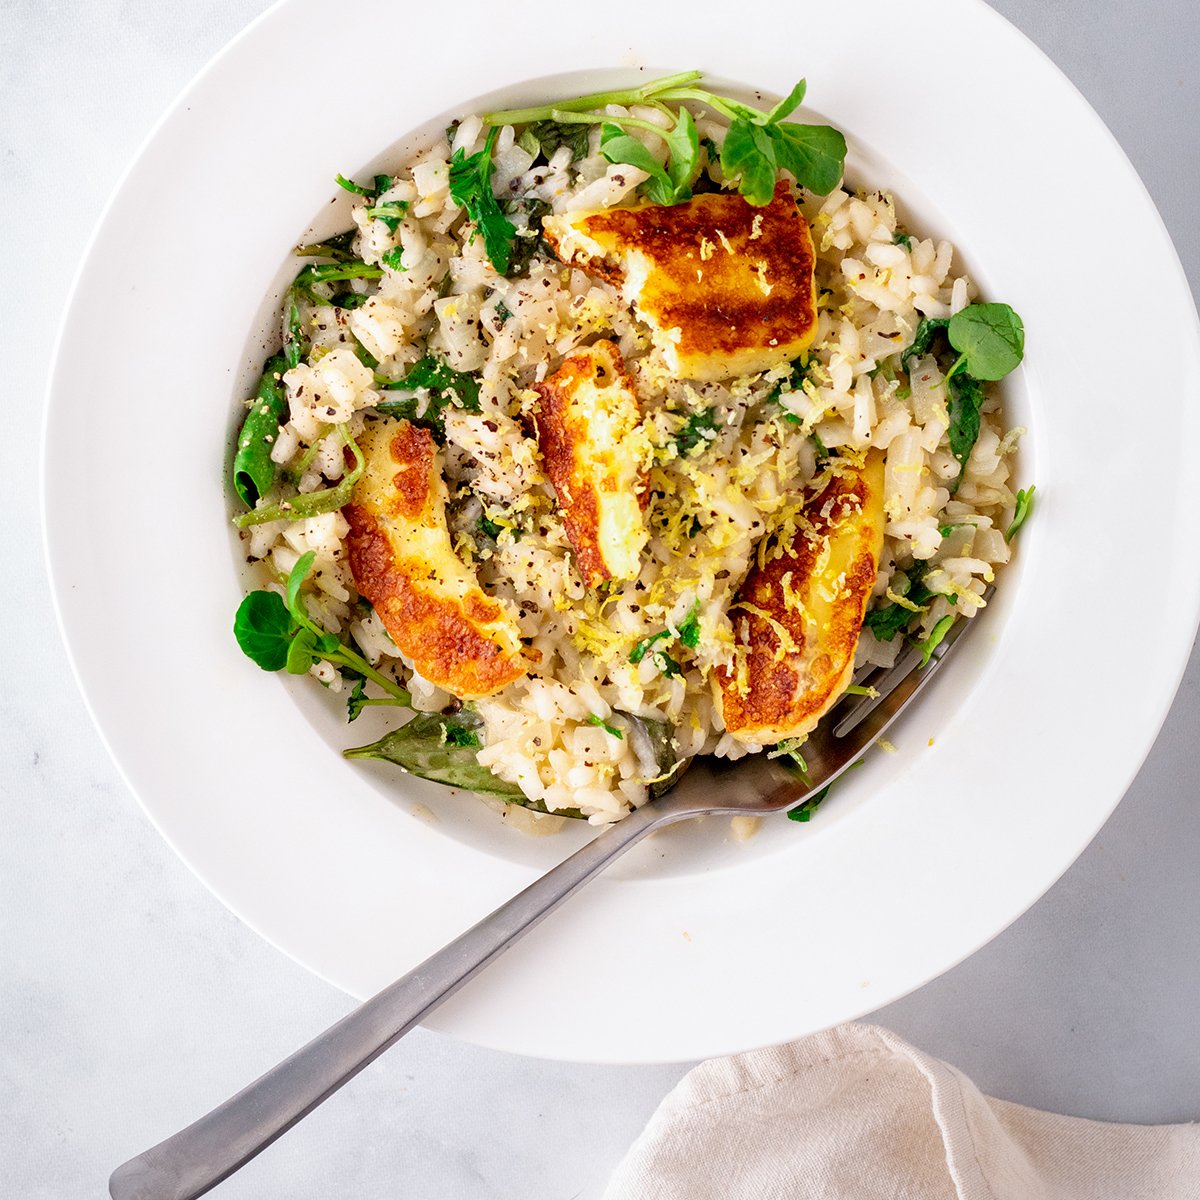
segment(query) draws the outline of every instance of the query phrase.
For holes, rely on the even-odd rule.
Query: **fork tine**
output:
[[[878,695],[857,698],[857,702],[850,706],[834,728],[834,737],[844,737],[860,724],[920,665],[923,655],[919,648],[912,647],[878,678],[873,685]]]

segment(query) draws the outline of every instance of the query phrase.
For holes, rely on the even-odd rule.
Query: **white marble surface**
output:
[[[51,617],[37,528],[37,456],[45,371],[65,289],[103,202],[145,132],[193,72],[266,5],[260,0],[199,0],[180,6],[142,0],[5,0],[0,6],[0,206],[5,234],[0,359],[5,369],[7,644],[0,724],[0,1194],[38,1200],[101,1196],[111,1167],[208,1108],[342,1013],[348,1001],[258,940],[209,896],[155,834],[109,762],[75,692]],[[948,975],[880,1013],[877,1019],[965,1069],[989,1093],[1078,1115],[1146,1122],[1200,1118],[1200,773],[1200,656],[1195,656],[1158,744],[1119,810],[1075,867],[1014,927]],[[306,1199],[352,1197],[591,1197],[683,1067],[605,1068],[552,1064],[493,1053],[418,1031],[219,1192],[225,1197]],[[996,6],[1042,45],[1091,99],[1141,171],[1173,235],[1196,292],[1200,287],[1200,92],[1193,76],[1200,12],[1191,0],[1165,0],[1131,9],[1119,0],[996,0]],[[1122,580],[1114,550],[1114,618],[1154,612],[1153,581]],[[1149,297],[1113,297],[1114,313],[1147,304]],[[917,40],[898,5],[896,36]],[[1152,458],[1131,444],[1131,463],[1152,470]],[[1121,214],[1113,213],[1114,252],[1122,252]],[[1112,643],[1097,653],[1137,652]]]

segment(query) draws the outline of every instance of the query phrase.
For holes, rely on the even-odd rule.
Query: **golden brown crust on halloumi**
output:
[[[809,732],[849,685],[865,611],[876,579],[885,525],[883,455],[872,451],[861,468],[846,467],[831,477],[806,501],[793,534],[747,576],[731,609],[736,641],[733,665],[715,672],[716,694],[729,733],[746,743],[766,745]]]
[[[472,572],[454,553],[445,517],[446,493],[436,445],[429,431],[404,420],[371,426],[359,440],[367,462],[351,501],[342,511],[350,527],[347,542],[349,561],[358,591],[370,601],[398,648],[410,659],[421,676],[463,700],[492,695],[528,672],[530,652],[522,646],[515,622],[497,601],[484,594]]]
[[[643,466],[646,436],[639,428],[640,414],[636,395],[617,347],[610,341],[601,341],[569,355],[554,374],[534,387],[540,397],[533,418],[544,467],[559,502],[566,532],[575,554],[578,571],[587,586],[595,587],[609,580],[635,578],[640,568],[640,554],[648,538],[643,517],[645,490]]]
[[[810,345],[817,328],[815,254],[809,228],[787,183],[780,183],[770,204],[755,208],[737,193],[704,193],[675,206],[642,205],[638,207],[569,213],[544,219],[543,236],[561,260],[623,287],[625,298],[651,328],[669,369],[680,377],[709,381],[755,373],[794,359]]]

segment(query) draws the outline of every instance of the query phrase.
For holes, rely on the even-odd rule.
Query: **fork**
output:
[[[931,653],[908,647],[890,668],[863,667],[854,677],[855,684],[869,685],[870,692],[843,697],[804,744],[804,767],[762,753],[735,761],[707,758],[696,761],[673,789],[630,813],[484,919],[205,1116],[114,1170],[109,1182],[111,1200],[193,1200],[223,1181],[324,1101],[628,849],[659,828],[703,814],[776,814],[797,807],[826,787],[863,756],[934,676],[952,646],[973,622],[960,619]]]

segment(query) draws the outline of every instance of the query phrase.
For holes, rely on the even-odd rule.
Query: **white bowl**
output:
[[[82,689],[115,759],[164,836],[219,897],[265,937],[338,986],[363,997],[413,965],[569,852],[588,830],[535,841],[511,831],[475,799],[338,755],[372,733],[308,681],[262,674],[240,655],[230,631],[243,580],[223,480],[236,413],[270,347],[277,293],[296,269],[288,253],[307,227],[344,228],[348,204],[331,179],[381,168],[451,117],[699,65],[716,78],[783,94],[804,73],[816,112],[848,134],[852,180],[893,190],[912,228],[952,238],[987,297],[1012,302],[1027,323],[1028,362],[1006,387],[1010,416],[1031,429],[1021,455],[1021,482],[1038,484],[1038,505],[993,604],[952,665],[893,736],[896,754],[874,753],[808,826],[774,819],[748,844],[734,844],[716,819],[651,839],[436,1013],[429,1025],[480,1043],[550,1057],[624,1062],[690,1059],[788,1039],[879,1007],[945,970],[1011,923],[1069,866],[1111,811],[1148,751],[1178,683],[1200,610],[1200,579],[1191,561],[1200,525],[1200,476],[1189,459],[1200,440],[1200,348],[1195,309],[1165,231],[1134,172],[1094,113],[1046,59],[982,3],[946,0],[846,2],[822,22],[770,0],[746,0],[732,36],[683,0],[639,8],[637,21],[603,20],[541,0],[514,10],[471,0],[446,11],[362,0],[337,40],[321,0],[286,0],[250,27],[202,73],[154,132],[110,203],[80,273],[62,330],[45,433],[45,525],[57,607]]]

